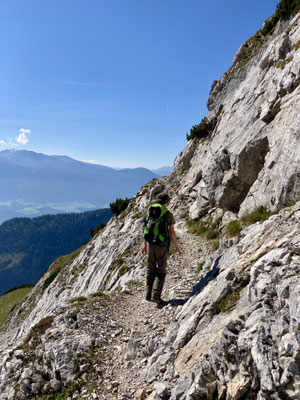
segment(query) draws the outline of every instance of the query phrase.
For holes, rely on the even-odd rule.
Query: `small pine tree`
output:
[[[209,136],[213,131],[215,127],[217,122],[217,118],[213,118],[212,120],[208,120],[205,116],[198,125],[194,125],[190,130],[190,134],[187,134],[187,139],[188,141],[195,138],[203,138]]]
[[[111,203],[110,204],[110,208],[111,212],[115,214],[117,216],[124,210],[126,209],[129,203],[130,199],[126,198],[126,199],[117,198],[115,202]]]

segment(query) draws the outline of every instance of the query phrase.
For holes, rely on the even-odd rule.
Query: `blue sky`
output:
[[[245,40],[254,34],[274,11],[279,0],[226,1],[176,0],[0,0],[0,150],[7,148],[26,149],[53,155],[68,155],[79,160],[90,161],[114,167],[134,167],[141,166],[152,168],[173,164],[174,157],[186,146],[186,133],[207,114],[206,103],[212,82],[219,79],[231,65],[234,54]]]

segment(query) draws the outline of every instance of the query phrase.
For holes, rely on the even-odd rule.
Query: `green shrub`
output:
[[[110,203],[110,208],[111,212],[115,214],[117,216],[123,211],[126,209],[130,201],[131,200],[127,198],[125,199],[117,198],[115,202]]]
[[[299,49],[300,45],[300,40],[296,41],[298,42],[292,47],[297,51]]]
[[[43,285],[43,289],[45,290],[52,282],[61,271],[62,269],[62,267],[60,266],[56,268],[48,277],[45,281]]]
[[[292,353],[288,352],[286,352],[282,355],[285,357],[292,357]]]
[[[118,257],[113,263],[111,267],[112,270],[114,270],[122,265],[125,261],[122,257]]]
[[[92,238],[108,224],[105,222],[103,222],[101,223],[94,228],[94,229],[90,227],[90,234],[91,238]]]
[[[242,217],[241,220],[242,223],[248,226],[249,225],[253,224],[260,221],[264,221],[268,219],[270,216],[274,215],[274,213],[267,210],[265,207],[262,206],[253,211],[249,214]]]
[[[218,239],[216,241],[215,239],[212,243],[212,248],[215,252],[216,251],[219,249],[220,243]]]
[[[233,292],[227,295],[226,297],[215,304],[214,305],[214,310],[215,314],[218,314],[222,312],[226,312],[229,311],[234,308],[238,301],[240,297],[240,295],[241,289],[238,289]]]
[[[122,276],[129,271],[129,267],[125,265],[124,265],[119,269],[118,274],[120,276]]]
[[[226,235],[230,237],[239,236],[240,232],[241,232],[242,228],[239,221],[237,220],[233,220],[235,221],[232,221],[227,224],[225,232],[226,232]]]
[[[78,320],[77,319],[78,314],[74,312],[75,313],[71,313],[69,316],[69,318],[73,320],[74,322]]]
[[[216,229],[211,229],[213,230],[209,230],[205,233],[205,237],[209,240],[217,238],[219,235],[219,231]]]
[[[143,283],[141,281],[137,280],[133,280],[126,282],[126,285],[130,288],[131,288],[138,286],[143,286]]]
[[[195,138],[204,138],[210,135],[213,131],[215,127],[217,122],[217,118],[214,118],[210,120],[207,119],[207,117],[204,117],[199,124],[193,126],[190,130],[190,134],[186,134],[187,139],[188,141]]]
[[[204,264],[204,262],[199,263],[197,265],[197,269],[196,267],[195,273],[198,274],[202,271]]]
[[[99,291],[100,292],[96,292],[92,294],[91,293],[91,297],[95,298],[96,297],[100,297],[105,299],[109,299],[109,295],[108,295],[103,292]]]
[[[276,11],[275,12],[265,23],[261,31],[262,34],[265,35],[272,33],[276,25],[279,20],[285,20],[296,14],[300,9],[300,0],[281,0],[277,5]]]
[[[68,301],[71,303],[79,302],[83,302],[87,300],[87,298],[83,296],[79,296],[79,297],[74,298]]]
[[[197,227],[199,228],[197,228],[195,233],[200,236],[207,233],[207,227],[204,225],[202,224]]]
[[[199,236],[202,236],[209,240],[213,239],[218,238],[219,234],[218,228],[219,224],[221,221],[221,219],[216,220],[213,224],[211,216],[210,218],[206,218],[206,220],[202,222],[198,220],[186,220],[186,224],[189,228],[189,231],[193,234],[195,234]]]

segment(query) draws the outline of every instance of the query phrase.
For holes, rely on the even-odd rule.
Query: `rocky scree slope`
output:
[[[77,252],[54,262],[24,302],[14,310],[0,339],[0,399],[25,399],[36,398],[56,392],[66,396],[65,386],[70,398],[120,399],[298,399],[300,391],[300,283],[300,202],[295,202],[299,197],[299,81],[300,33],[299,14],[289,21],[281,22],[248,62],[242,65],[243,47],[237,53],[232,67],[212,88],[208,102],[209,118],[216,117],[217,123],[211,136],[201,140],[193,139],[176,159],[174,171],[167,177],[151,181],[132,199],[127,210],[110,221],[104,230]],[[171,255],[164,297],[172,300],[167,307],[158,310],[154,304],[143,301],[144,292],[145,260],[140,253],[142,220],[149,203],[160,190],[168,190],[172,198],[170,209],[174,212],[179,240],[183,250],[182,258]],[[240,223],[242,217],[261,205],[277,213],[266,220],[243,228],[236,236],[229,236],[227,228],[232,221]],[[199,234],[211,229],[214,233],[206,238],[219,236],[219,249],[216,242],[191,233],[186,224],[187,217],[195,223]]]

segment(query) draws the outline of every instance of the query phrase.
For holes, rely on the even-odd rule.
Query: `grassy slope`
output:
[[[21,288],[10,293],[0,296],[0,331],[1,331],[8,317],[11,310],[16,304],[20,303],[23,299],[32,289],[33,288]]]

